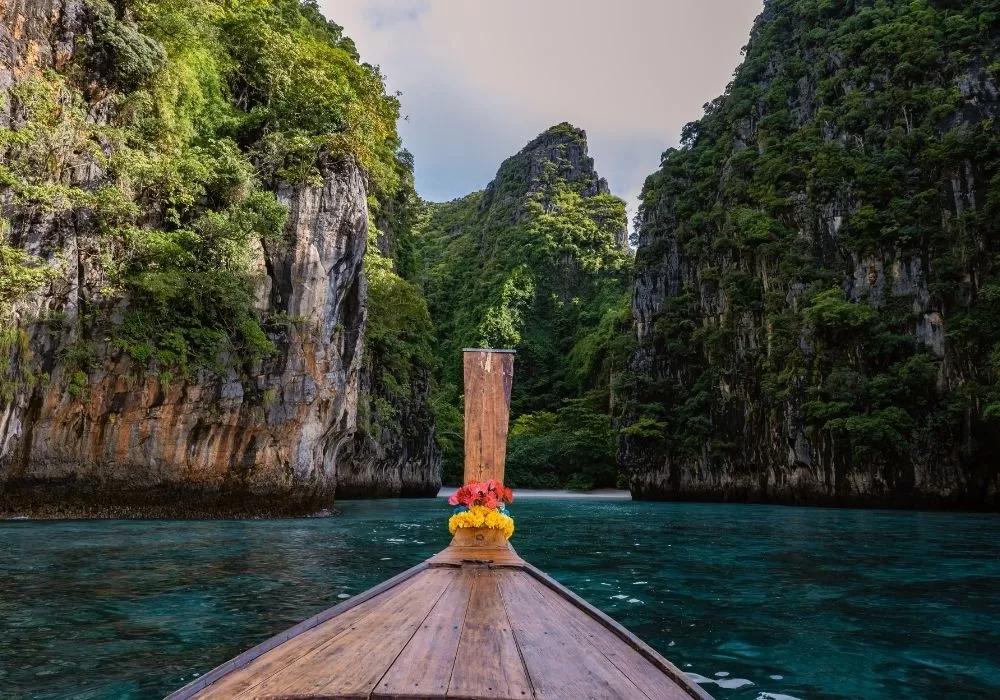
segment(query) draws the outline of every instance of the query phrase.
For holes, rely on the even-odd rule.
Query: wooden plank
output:
[[[499,585],[516,640],[537,698],[543,699],[570,698],[649,700],[648,696],[614,665],[586,638],[580,638],[577,631],[557,610],[564,611],[556,594],[537,583],[524,571],[504,570],[496,572]]]
[[[254,696],[275,695],[281,696],[310,695],[337,698],[368,698],[375,686],[425,619],[444,592],[456,578],[455,570],[436,568],[425,571],[414,578],[414,584],[362,618],[345,632],[289,665],[254,689]]]
[[[461,528],[456,532],[451,545],[427,561],[429,565],[473,563],[491,563],[495,565],[521,566],[524,562],[505,538],[502,531],[484,528]],[[477,539],[483,537],[482,541]]]
[[[412,578],[375,597],[371,598],[331,619],[292,638],[260,656],[244,667],[228,674],[197,695],[198,700],[220,700],[251,695],[254,689],[269,678],[314,650],[343,633],[377,608],[388,603],[390,599],[415,584]]]
[[[223,700],[229,698],[252,696],[254,689],[269,678],[328,641],[336,637],[369,613],[369,606],[360,606],[306,632],[266,653],[249,665],[231,673],[208,687],[197,696],[198,700]]]
[[[687,696],[701,700],[713,700],[712,696],[686,676],[681,670],[612,618],[587,602],[575,593],[563,586],[539,569],[526,561],[522,567],[526,572],[591,618],[603,626],[634,650],[643,658],[667,676],[686,692]]]
[[[455,579],[377,685],[373,698],[381,700],[392,700],[408,698],[444,698],[454,666],[474,580],[476,575],[474,568],[466,567],[454,573]]]
[[[513,351],[481,350],[468,350],[464,351],[465,439],[465,462],[464,477],[465,483],[492,479],[503,480],[504,472],[514,357]]]
[[[196,696],[205,688],[231,673],[248,665],[266,653],[285,643],[289,640],[370,600],[387,592],[429,567],[425,561],[407,570],[336,606],[327,609],[268,639],[256,646],[215,668],[168,696],[165,700],[187,700]]]
[[[673,678],[642,655],[637,650],[600,621],[592,617],[565,596],[567,589],[553,590],[539,582],[535,586],[540,604],[544,602],[548,614],[560,618],[581,644],[592,644],[612,664],[624,674],[649,697],[665,700],[692,700],[685,686],[678,685]]]
[[[500,549],[494,550],[486,550],[475,548],[463,548],[455,547],[444,551],[427,561],[431,567],[444,566],[460,566],[464,564],[490,564],[494,566],[515,568],[523,566],[523,560],[512,551]]]
[[[534,698],[523,659],[517,646],[507,612],[500,595],[495,570],[482,568],[477,573],[473,584],[459,646],[447,694],[447,698]]]
[[[592,640],[597,645],[607,659],[623,673],[639,688],[650,697],[665,700],[691,700],[692,696],[685,687],[680,686],[660,669],[650,663],[618,637],[610,633]]]

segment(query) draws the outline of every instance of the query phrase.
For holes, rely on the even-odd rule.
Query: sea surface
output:
[[[644,638],[718,698],[769,700],[855,698],[1000,698],[1000,517],[992,515],[846,510],[710,504],[680,504],[564,499],[526,499],[512,504],[518,530],[513,541],[519,553]],[[441,498],[415,501],[360,501],[338,503],[339,515],[321,519],[240,521],[0,521],[0,698],[158,698],[258,642],[421,561],[446,546],[448,507]]]

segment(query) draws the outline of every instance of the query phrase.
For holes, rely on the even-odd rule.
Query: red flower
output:
[[[466,487],[462,491],[460,495],[460,502],[464,505],[469,506],[473,506],[475,498],[470,489]]]
[[[477,505],[481,505],[494,510],[506,503],[510,503],[514,500],[512,490],[504,486],[502,482],[492,479],[484,482],[471,482],[462,486],[448,500],[451,505],[463,505],[470,507]]]

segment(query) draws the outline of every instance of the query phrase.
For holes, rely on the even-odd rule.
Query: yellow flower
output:
[[[452,515],[449,520],[449,531],[453,535],[458,528],[479,527],[498,529],[502,531],[508,540],[514,533],[514,522],[512,518],[502,514],[494,509],[489,509],[484,506],[476,505],[466,511]]]

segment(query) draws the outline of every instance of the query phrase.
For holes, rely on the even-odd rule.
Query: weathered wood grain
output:
[[[253,663],[262,656],[304,633],[353,609],[375,598],[388,594],[394,594],[394,589],[427,568],[428,564],[423,562],[333,607],[323,611],[272,637],[215,668],[168,696],[166,700],[186,700],[193,697],[204,697],[204,689]]]
[[[614,665],[609,663],[590,638],[581,638],[572,625],[555,611],[559,609],[558,596],[533,581],[530,575],[522,571],[505,570],[496,572],[499,588],[510,619],[515,638],[527,668],[536,697],[542,700],[569,698],[588,698],[596,700],[626,699],[631,700],[660,700],[656,698],[651,699]],[[603,629],[595,624],[590,634],[599,635]]]
[[[481,350],[465,350],[464,355],[465,432],[465,462],[464,477],[465,483],[492,479],[503,480],[505,462],[510,400],[513,375],[514,355],[512,351]]]
[[[221,700],[238,697],[245,691],[251,692],[241,697],[252,697],[253,689],[275,674],[280,672],[307,654],[341,634],[370,613],[373,608],[386,604],[390,598],[389,593],[382,597],[365,603],[347,611],[320,625],[302,633],[258,657],[253,664],[233,672],[208,687],[197,697],[201,699]],[[397,594],[413,584],[412,579],[395,588],[391,595]]]
[[[525,562],[518,556],[501,531],[487,528],[460,528],[456,532],[451,545],[427,561],[429,565],[473,563],[490,563],[500,566],[521,565]]]
[[[475,699],[626,698],[668,700],[710,697],[676,668],[612,620],[521,559],[502,566],[463,562],[431,564],[403,581],[264,652],[191,698],[286,698],[297,697],[407,699],[430,698]]]
[[[498,589],[495,569],[480,568],[477,572],[472,588],[461,639],[448,691],[447,698],[533,698],[534,696],[524,663],[513,634],[509,619]]]
[[[470,568],[463,568],[453,574],[454,581],[440,598],[434,608],[411,638],[385,675],[379,680],[372,697],[378,700],[398,700],[418,698],[443,698],[447,691],[454,667],[476,573]]]
[[[254,688],[254,696],[275,695],[279,696],[312,695],[327,697],[367,697],[434,606],[455,577],[442,569],[428,569],[415,579],[414,584],[368,614],[341,634],[292,663]]]

